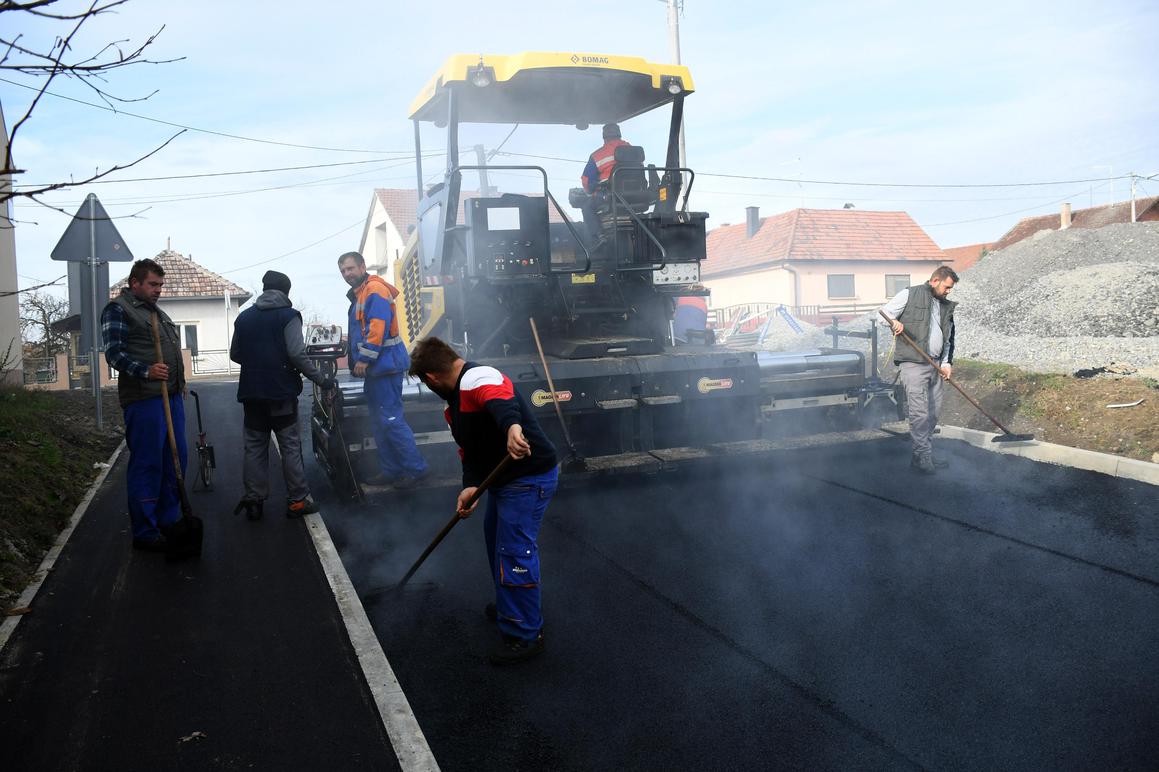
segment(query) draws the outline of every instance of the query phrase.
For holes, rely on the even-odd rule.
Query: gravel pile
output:
[[[957,301],[956,357],[1013,365],[1032,372],[1136,374],[1159,378],[1159,223],[1116,224],[1093,230],[1043,231],[1008,248],[988,255],[964,273],[950,298]],[[833,340],[818,326],[801,321],[802,333],[796,333],[780,318],[774,320],[760,348],[772,351],[793,351],[829,347]],[[842,328],[863,331],[879,319],[875,312],[842,323]],[[840,347],[867,352],[870,346],[866,340],[843,338]],[[892,338],[882,324],[879,341],[883,367]],[[733,343],[757,348],[750,336]]]
[[[951,297],[958,302],[957,356],[1013,364],[1032,371],[1069,372],[1118,365],[1120,369],[1153,375],[1159,368],[1159,223],[1115,224],[1094,230],[1043,231],[1004,250],[989,254],[963,274]]]

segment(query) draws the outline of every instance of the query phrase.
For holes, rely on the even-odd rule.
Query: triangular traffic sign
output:
[[[80,207],[56,246],[51,253],[51,259],[59,261],[71,261],[88,262],[95,238],[95,258],[99,261],[132,261],[134,258],[106,211],[95,195],[90,193]]]

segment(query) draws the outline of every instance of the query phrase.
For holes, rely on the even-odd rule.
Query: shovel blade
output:
[[[1034,435],[1030,434],[1002,434],[992,438],[991,443],[1008,443],[1029,442],[1034,441]]]

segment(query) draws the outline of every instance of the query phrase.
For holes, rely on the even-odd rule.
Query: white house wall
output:
[[[796,305],[857,304],[881,304],[888,300],[885,279],[887,275],[908,276],[907,286],[925,281],[940,263],[904,261],[891,262],[875,261],[844,261],[840,263],[801,263],[794,265],[800,276],[801,299]],[[854,295],[830,298],[828,291],[828,277],[832,274],[854,274]]]
[[[402,255],[406,243],[404,234],[407,224],[401,224],[401,233],[399,225],[392,222],[376,195],[370,214],[363,241],[360,246],[359,251],[365,259],[369,271],[393,279],[395,261]]]
[[[940,263],[907,261],[843,261],[839,262],[794,263],[792,267],[798,275],[797,284],[798,297],[794,297],[794,276],[783,268],[771,268],[733,276],[709,279],[703,283],[712,291],[710,305],[713,309],[748,303],[779,303],[795,306],[838,304],[872,304],[883,303],[887,300],[885,279],[887,275],[908,276],[907,286],[926,281],[932,272]],[[854,274],[854,294],[848,297],[830,298],[828,292],[828,278],[830,274]]]
[[[794,305],[791,274],[779,268],[764,270],[747,274],[707,280],[703,283],[711,290],[710,307],[719,308],[749,303],[775,303],[789,305]]]
[[[228,350],[234,323],[239,312],[238,300],[232,297],[228,318],[228,325],[224,298],[208,299],[195,299],[167,298],[162,295],[159,305],[181,328],[183,347],[187,346],[184,329],[186,325],[197,325],[198,349],[204,351]]]
[[[19,322],[19,294],[0,295],[0,384],[23,385],[22,343]],[[18,287],[18,282],[14,230],[10,218],[12,199],[2,205],[4,209],[0,214],[0,292],[14,292]],[[2,151],[6,156],[8,137],[2,110],[0,108],[0,130]],[[10,176],[4,175],[0,180],[0,190],[8,191],[11,181]]]

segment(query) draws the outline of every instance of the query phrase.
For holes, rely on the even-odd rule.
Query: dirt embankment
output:
[[[101,469],[95,465],[105,463],[122,439],[123,425],[115,391],[106,391],[102,400],[104,428],[96,430],[95,403],[90,391],[44,392],[4,389],[0,391],[0,488],[4,499],[0,507],[0,609],[10,608]]]
[[[1159,463],[1159,381],[1150,378],[1106,376],[1081,378],[1070,375],[1026,373],[1011,366],[960,360],[954,367],[954,379],[988,411],[1015,433],[1033,433],[1037,440]],[[994,432],[999,431],[952,387],[946,387],[941,423]],[[1108,407],[1112,405],[1129,405],[1141,400],[1139,404],[1129,407]]]

